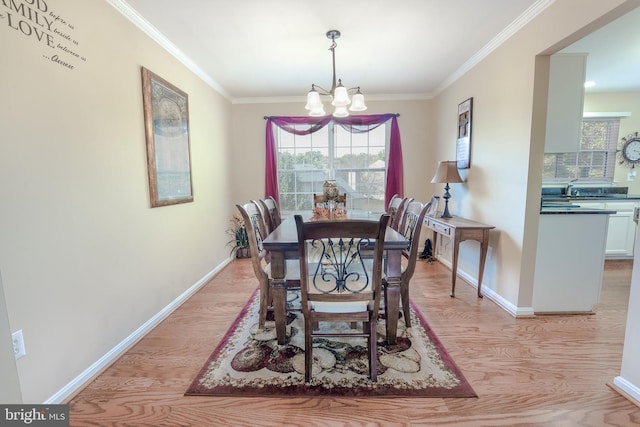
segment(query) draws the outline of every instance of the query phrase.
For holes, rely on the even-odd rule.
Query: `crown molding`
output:
[[[201,68],[183,52],[178,48],[158,30],[129,5],[125,0],[106,0],[110,5],[162,47],[208,85],[228,100],[231,101],[231,97],[224,88],[217,83],[214,79]]]
[[[286,97],[241,97],[232,99],[232,104],[236,105],[245,104],[291,103],[302,103],[306,102],[306,96],[290,96]],[[430,94],[426,93],[408,94],[378,94],[366,95],[366,101],[401,101],[424,100],[428,100],[434,97]]]
[[[464,75],[505,42],[548,7],[556,1],[554,0],[539,0],[526,10],[516,19],[459,68],[439,85],[435,92],[436,96]]]

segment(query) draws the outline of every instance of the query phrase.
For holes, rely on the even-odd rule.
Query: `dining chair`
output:
[[[387,213],[390,217],[390,227],[393,222],[396,216],[399,207],[403,200],[402,196],[401,198],[397,193],[392,196],[387,208]]]
[[[410,242],[408,248],[402,251],[403,259],[401,275],[400,293],[404,319],[407,328],[411,327],[410,307],[409,298],[409,287],[410,281],[414,273],[417,259],[418,249],[420,242],[420,235],[424,218],[431,208],[433,201],[424,205],[420,202],[411,200],[404,211],[403,227],[398,231]]]
[[[310,382],[312,374],[313,350],[313,338],[318,337],[361,337],[367,339],[369,368],[371,381],[377,381],[377,348],[376,325],[380,302],[382,280],[384,239],[389,216],[385,214],[378,221],[358,220],[326,221],[315,221],[304,222],[300,215],[295,216],[298,238],[302,304],[305,323],[305,381]],[[322,330],[319,322],[345,322],[351,325],[351,329],[336,331]],[[360,253],[365,249],[373,251],[373,257],[365,259]]]
[[[279,207],[275,200],[272,196],[267,197],[269,198],[261,199],[255,202],[259,205],[262,211],[268,235],[281,224],[281,216]]]
[[[410,202],[414,200],[413,198],[402,198],[394,196],[394,198],[390,201],[388,211],[390,218],[390,222],[389,226],[398,232],[401,228],[403,220],[404,211],[406,207]]]
[[[270,290],[271,267],[269,253],[264,248],[262,242],[267,235],[267,231],[262,214],[258,204],[254,202],[250,202],[243,205],[236,204],[236,206],[242,217],[246,228],[249,239],[249,246],[253,269],[259,283],[260,293],[259,328],[264,328],[268,311],[273,302]],[[299,275],[299,264],[297,260],[287,260],[286,265],[287,277],[284,285],[289,289],[298,287],[300,282]]]
[[[437,196],[433,195],[431,199],[430,207],[427,212],[426,215],[428,217],[435,217],[438,211],[440,199],[440,196]]]
[[[387,207],[387,212],[392,218],[392,216],[396,211],[398,206],[402,199],[396,192],[391,198],[389,203]]]

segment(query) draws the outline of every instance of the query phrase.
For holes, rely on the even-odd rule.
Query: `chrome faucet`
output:
[[[568,182],[565,189],[565,195],[567,196],[571,196],[571,190],[577,180],[577,178],[569,181]]]

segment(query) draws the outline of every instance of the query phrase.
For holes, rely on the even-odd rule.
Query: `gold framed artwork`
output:
[[[151,208],[189,202],[193,201],[190,155],[189,126],[188,95],[170,83],[144,67],[141,66],[144,115],[150,197]]]
[[[472,110],[473,98],[469,98],[458,105],[458,124],[456,148],[456,159],[458,169],[466,169],[470,168],[470,154],[472,130]]]

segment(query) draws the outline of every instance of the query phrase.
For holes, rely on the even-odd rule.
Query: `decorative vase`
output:
[[[337,184],[335,180],[326,180],[323,185],[323,193],[327,201],[331,201],[335,200],[338,196],[339,192]]]
[[[237,248],[236,253],[236,258],[250,258],[250,253],[249,248]]]

